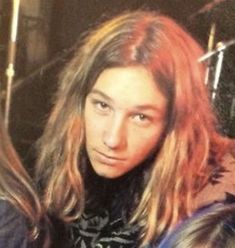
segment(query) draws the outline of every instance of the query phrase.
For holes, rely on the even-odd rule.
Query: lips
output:
[[[122,163],[122,162],[126,160],[124,158],[120,158],[115,156],[112,156],[108,155],[96,150],[94,150],[95,158],[98,162],[109,165],[114,165]]]

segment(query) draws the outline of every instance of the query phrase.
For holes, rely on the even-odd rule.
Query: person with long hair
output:
[[[225,204],[219,203],[213,205],[210,207],[199,211],[185,221],[179,224],[175,229],[170,235],[165,237],[158,247],[159,248],[203,248],[235,248],[235,204]]]
[[[0,247],[9,248],[21,248],[42,247],[46,247],[46,242],[41,240],[43,212],[39,199],[36,192],[36,189],[32,180],[21,163],[20,159],[12,144],[11,140],[4,126],[1,114],[0,117]]]
[[[102,24],[86,35],[71,61],[66,66],[61,75],[53,109],[50,115],[43,134],[38,143],[37,180],[44,205],[54,222],[64,223],[72,247],[141,247],[158,242],[166,232],[182,219],[203,205],[225,200],[225,192],[235,192],[230,183],[223,188],[223,176],[231,178],[232,168],[227,169],[223,163],[224,158],[228,159],[228,153],[233,143],[219,133],[217,120],[212,110],[205,83],[205,65],[197,61],[203,54],[202,48],[182,27],[169,17],[154,12],[142,10],[124,13]],[[215,188],[215,194],[207,194],[209,186],[209,193]]]

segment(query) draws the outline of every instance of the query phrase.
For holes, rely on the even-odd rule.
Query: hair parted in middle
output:
[[[88,34],[71,61],[65,68],[61,75],[59,88],[53,109],[39,144],[39,157],[37,165],[38,180],[43,189],[45,206],[49,211],[65,221],[70,221],[79,217],[84,207],[84,187],[80,169],[83,160],[84,136],[83,113],[86,97],[91,90],[101,72],[108,68],[136,66],[142,66],[151,72],[159,88],[167,99],[168,109],[164,138],[161,142],[161,148],[155,156],[155,160],[150,169],[149,176],[139,203],[130,220],[138,222],[142,228],[144,242],[150,241],[162,234],[167,228],[175,224],[181,216],[188,215],[194,208],[192,198],[203,187],[210,175],[213,166],[207,166],[212,155],[216,165],[220,161],[227,144],[226,140],[217,133],[217,121],[211,109],[204,80],[205,76],[205,66],[198,62],[198,58],[203,55],[203,51],[196,41],[172,19],[154,12],[136,11],[135,12],[125,13],[102,24],[96,29]]]

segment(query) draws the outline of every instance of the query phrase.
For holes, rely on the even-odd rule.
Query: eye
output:
[[[147,119],[147,118],[148,117],[143,114],[137,114],[135,117],[141,121],[143,121]]]
[[[141,113],[138,113],[133,115],[133,119],[136,123],[141,124],[148,124],[151,120],[151,118],[145,114]]]
[[[108,105],[104,102],[97,102],[96,105],[98,108],[103,109],[107,109],[108,107]]]
[[[95,107],[98,111],[104,112],[108,112],[110,109],[110,107],[106,102],[98,100],[92,100],[92,102]]]

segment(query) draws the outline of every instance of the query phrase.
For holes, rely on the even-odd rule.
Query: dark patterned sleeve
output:
[[[0,248],[28,248],[30,247],[28,242],[27,231],[26,222],[25,224],[25,219],[11,204],[6,201],[2,200],[0,200]]]

